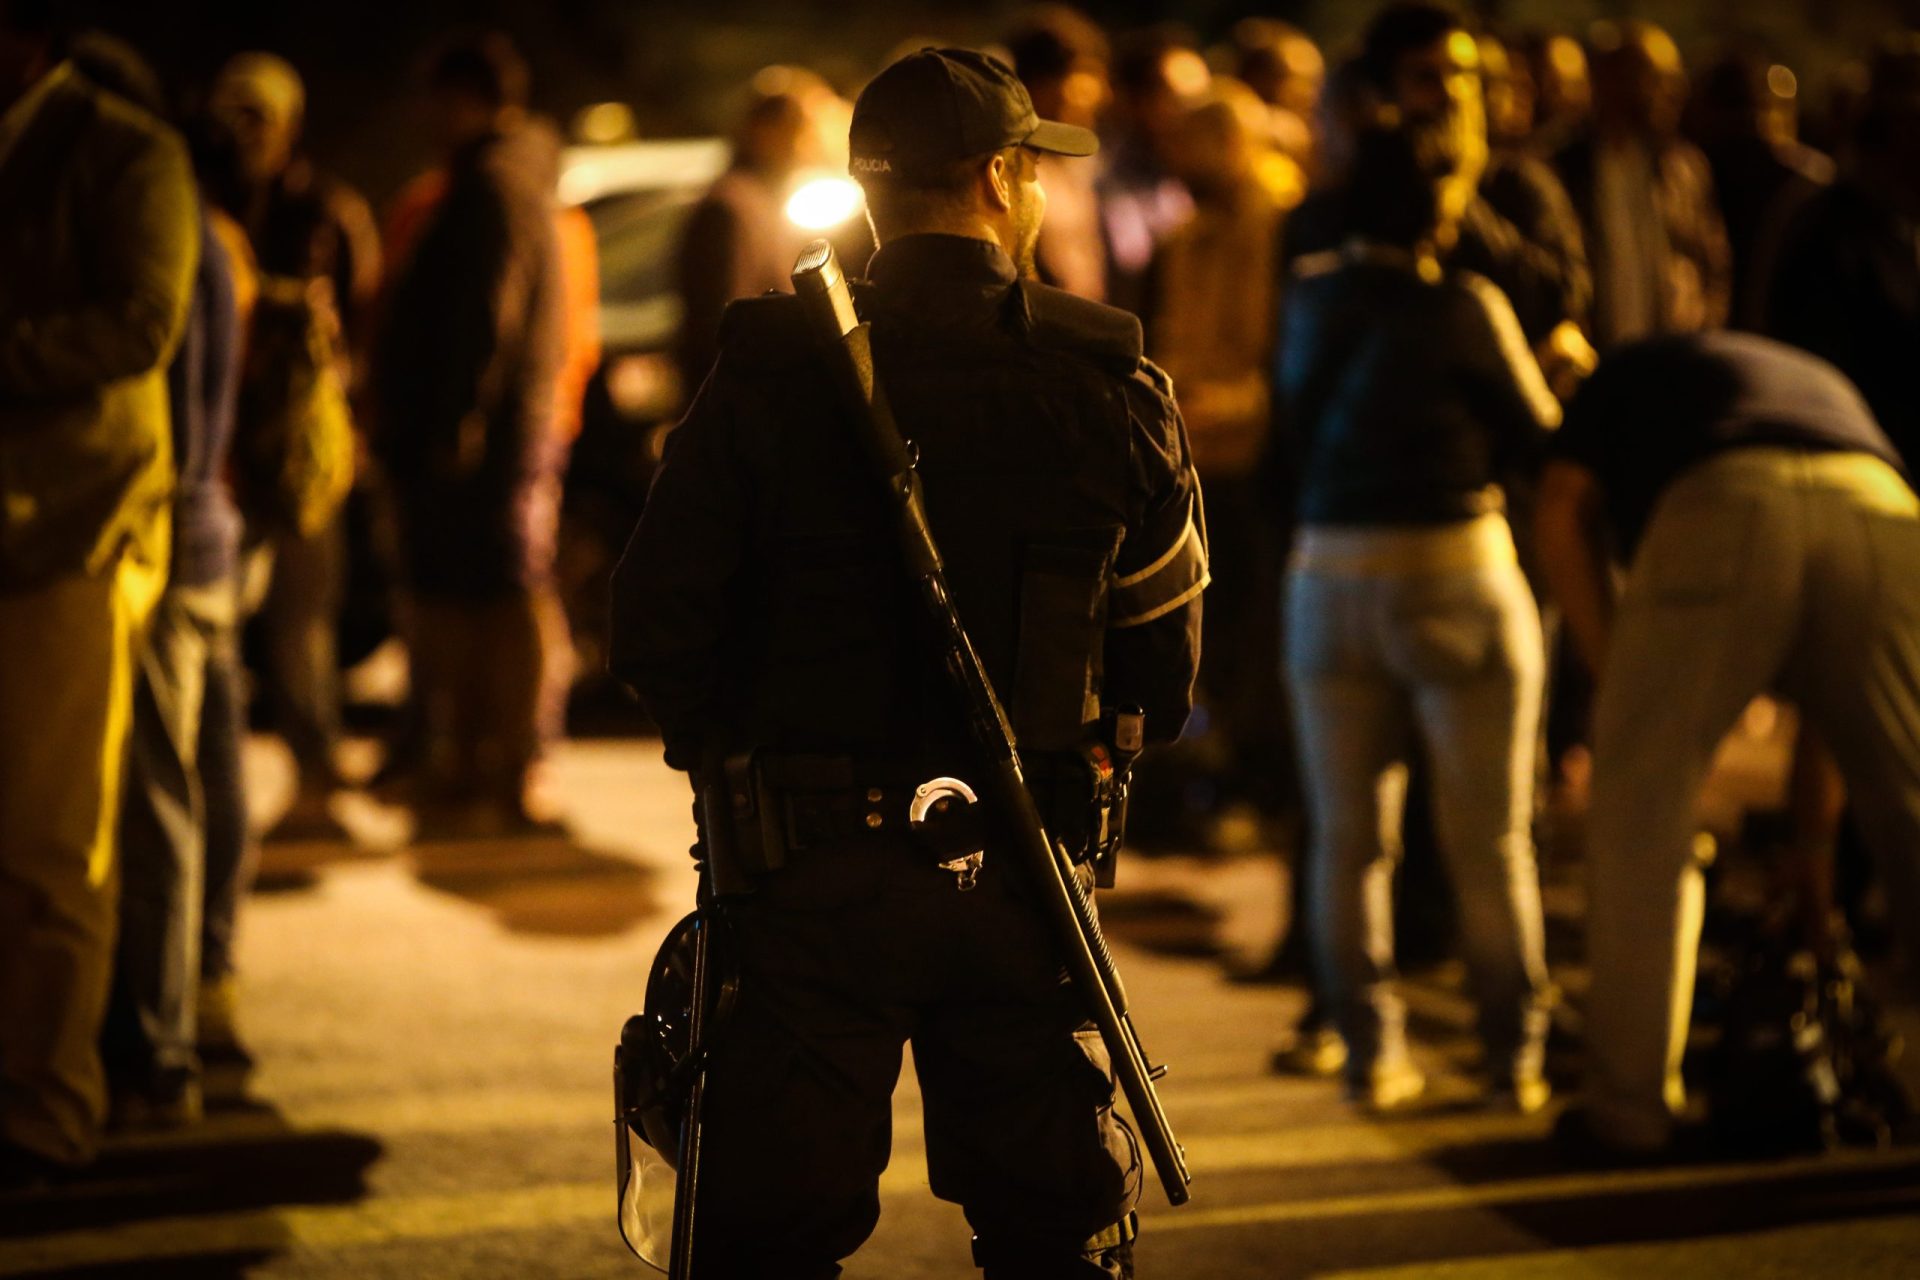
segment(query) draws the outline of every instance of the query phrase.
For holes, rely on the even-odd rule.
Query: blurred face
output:
[[[1236,112],[1226,102],[1206,103],[1188,112],[1176,130],[1177,163],[1175,172],[1189,187],[1197,198],[1208,200],[1227,195],[1238,188],[1253,166],[1251,142]]]
[[[501,114],[494,105],[473,94],[455,89],[435,88],[428,95],[428,113],[429,125],[436,142],[446,150],[455,150],[486,137],[496,129]]]
[[[798,168],[819,163],[820,136],[808,114],[797,101],[788,98],[784,109],[765,113],[749,124],[742,138],[742,147],[745,157],[753,166],[776,175],[790,174]]]
[[[1190,49],[1176,48],[1167,51],[1161,59],[1159,80],[1132,106],[1141,130],[1163,157],[1169,156],[1174,146],[1174,131],[1190,103],[1206,92],[1211,82],[1211,72],[1199,54]]]
[[[1096,127],[1111,95],[1105,66],[1096,59],[1080,59],[1065,75],[1029,86],[1036,111],[1041,117],[1087,128]]]
[[[234,96],[215,102],[213,113],[232,141],[235,156],[243,176],[256,182],[279,175],[290,160],[297,133],[297,122],[277,117],[269,105],[246,96]]]
[[[1684,75],[1678,47],[1665,32],[1649,27],[1597,62],[1594,80],[1595,109],[1602,127],[1611,132],[1660,137],[1672,135],[1678,124],[1684,96]]]
[[[1525,139],[1532,131],[1533,104],[1531,79],[1525,73],[1524,64],[1514,64],[1502,42],[1484,36],[1479,43],[1488,131],[1492,138],[1503,143],[1516,143]]]
[[[1282,42],[1281,59],[1286,75],[1277,88],[1273,103],[1305,119],[1310,118],[1324,86],[1325,76],[1325,62],[1319,48],[1306,37],[1288,37]]]
[[[1584,116],[1591,106],[1592,90],[1587,58],[1580,44],[1570,37],[1555,35],[1543,43],[1534,70],[1541,115],[1553,118]]]
[[[1455,31],[1426,48],[1403,54],[1396,66],[1392,86],[1394,104],[1407,119],[1432,122],[1455,118],[1483,119],[1479,49],[1474,39],[1466,31]]]

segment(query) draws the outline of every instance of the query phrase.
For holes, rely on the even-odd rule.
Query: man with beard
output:
[[[1531,342],[1539,343],[1565,321],[1584,322],[1592,292],[1578,220],[1564,190],[1549,166],[1513,149],[1489,147],[1481,49],[1461,14],[1429,0],[1405,0],[1381,11],[1369,26],[1362,57],[1381,99],[1407,120],[1445,123],[1458,134],[1464,180],[1474,187],[1449,264],[1484,275],[1508,295]]]
[[[753,892],[720,896],[739,994],[709,1059],[698,1210],[703,1274],[831,1277],[874,1228],[890,1145],[891,1093],[909,1040],[925,1103],[927,1156],[934,1194],[964,1207],[987,1276],[1129,1276],[1141,1168],[1135,1139],[1114,1114],[1111,1067],[991,814],[977,880],[954,875],[908,829],[914,787],[932,778],[979,776],[980,764],[941,668],[920,638],[921,615],[872,472],[797,298],[772,294],[728,309],[717,365],[677,431],[614,584],[613,670],[637,690],[662,731],[667,762],[692,774],[706,814],[727,815],[743,759],[752,759],[763,821],[704,823],[697,854],[722,892],[731,870]],[[895,62],[862,92],[851,125],[852,172],[864,185],[879,249],[856,300],[872,327],[876,371],[916,449],[929,517],[959,613],[1008,711],[1036,799],[1049,814],[1070,803],[1069,767],[1106,706],[1142,708],[1149,739],[1172,740],[1190,711],[1206,560],[1197,485],[1167,379],[1144,359],[1137,320],[1030,279],[1046,198],[1036,178],[1036,153],[1091,155],[1091,132],[1041,119],[1011,70],[975,52],[930,48]],[[759,866],[739,852],[759,840]]]

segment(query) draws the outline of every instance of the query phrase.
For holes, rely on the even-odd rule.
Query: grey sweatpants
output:
[[[1750,448],[1728,453],[1684,473],[1661,498],[1632,564],[1598,690],[1595,712],[1595,763],[1588,833],[1590,990],[1587,1033],[1588,1099],[1596,1129],[1628,1147],[1663,1143],[1684,1097],[1679,1068],[1688,1027],[1703,906],[1703,881],[1694,850],[1697,798],[1717,745],[1751,698],[1773,689],[1793,699],[1839,759],[1863,835],[1872,849],[1901,921],[1920,917],[1920,526],[1913,493],[1891,468],[1865,455]]]

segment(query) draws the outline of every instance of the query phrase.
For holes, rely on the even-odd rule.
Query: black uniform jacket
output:
[[[1012,718],[1023,748],[1043,751],[1071,747],[1103,705],[1142,707],[1151,739],[1173,739],[1189,715],[1200,637],[1200,594],[1207,582],[1204,523],[1183,426],[1164,375],[1142,358],[1139,323],[1129,314],[1016,278],[1012,261],[992,243],[956,237],[916,234],[884,246],[856,298],[873,326],[876,366],[902,430],[917,446],[929,515],[959,612]],[[927,642],[874,474],[855,436],[796,298],[771,294],[730,307],[715,368],[671,440],[642,518],[614,577],[612,671],[636,690],[663,732],[669,764],[691,770],[718,751],[838,752],[936,768],[964,768],[961,722]]]

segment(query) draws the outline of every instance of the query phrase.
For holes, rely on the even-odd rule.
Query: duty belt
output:
[[[973,888],[984,860],[987,821],[970,786],[954,776],[894,760],[767,753],[756,762],[771,805],[778,808],[789,853],[803,853],[814,847],[879,838],[901,840],[939,867],[953,873],[962,892]]]

